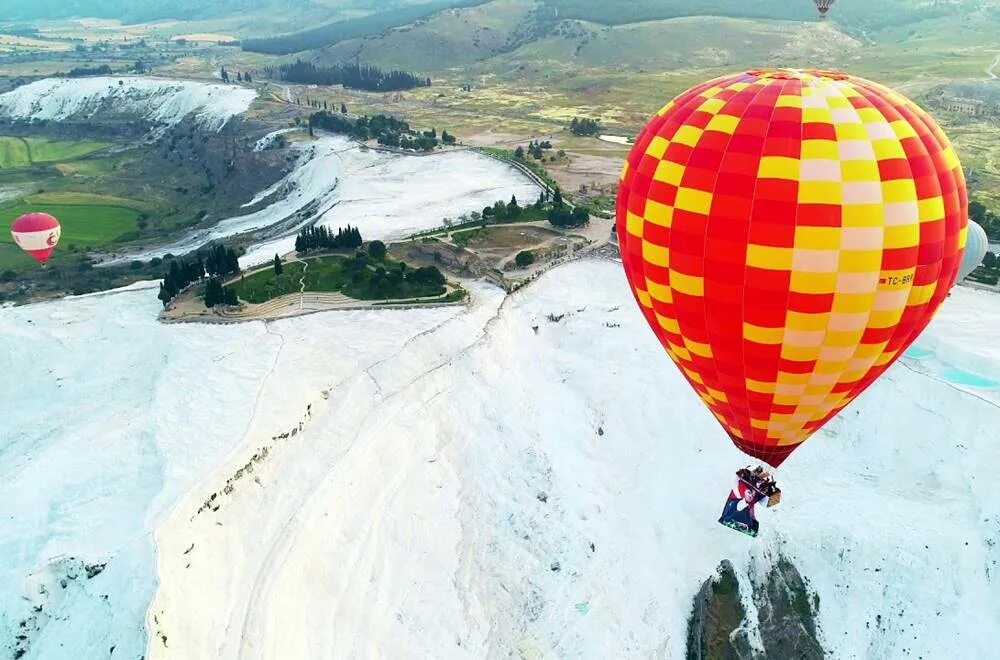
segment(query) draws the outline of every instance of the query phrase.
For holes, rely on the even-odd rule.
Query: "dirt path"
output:
[[[303,305],[305,289],[306,286],[305,281],[306,272],[309,264],[306,260],[303,267],[302,276],[299,281],[300,285],[300,295],[299,308],[301,313]]]

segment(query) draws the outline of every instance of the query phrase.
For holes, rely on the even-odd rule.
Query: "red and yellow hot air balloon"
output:
[[[936,122],[909,99],[879,84],[839,73],[795,70],[758,70],[719,78],[696,86],[669,102],[640,134],[623,170],[617,204],[617,230],[626,274],[637,302],[664,349],[734,442],[744,452],[776,466],[879,377],[919,335],[947,295],[955,279],[966,239],[967,195],[959,160]]]
[[[18,217],[11,226],[11,234],[15,243],[33,258],[44,265],[48,261],[60,238],[61,228],[60,224],[56,218],[46,213],[31,213]]]

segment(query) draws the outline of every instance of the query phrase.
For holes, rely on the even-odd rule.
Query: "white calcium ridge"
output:
[[[72,119],[90,119],[104,114],[115,115],[128,113],[164,126],[173,125],[192,115],[203,126],[212,130],[220,130],[232,118],[247,111],[258,94],[255,90],[240,86],[133,76],[110,77],[47,78],[24,85],[0,96],[0,115],[9,119],[58,121]]]

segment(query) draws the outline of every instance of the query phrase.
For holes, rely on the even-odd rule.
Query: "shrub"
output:
[[[382,241],[374,240],[368,244],[368,253],[375,261],[381,261],[385,258],[387,250],[385,245]]]

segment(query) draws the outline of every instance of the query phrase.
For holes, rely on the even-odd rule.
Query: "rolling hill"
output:
[[[302,44],[302,56],[325,64],[358,61],[422,72],[446,72],[474,67],[473,73],[511,74],[523,64],[535,69],[549,62],[556,70],[581,67],[632,71],[788,64],[824,67],[858,66],[877,72],[919,68],[922,72],[945,65],[957,74],[972,49],[991,46],[991,26],[1000,21],[1000,3],[995,0],[938,0],[911,5],[900,0],[872,0],[862,7],[857,3],[838,4],[832,20],[818,21],[811,2],[703,0],[687,3],[669,0],[626,0],[612,5],[591,0],[494,0],[441,11],[406,24],[375,30],[363,36],[336,37],[321,47],[314,47],[317,31],[284,36],[283,51]],[[869,56],[873,66],[864,67]]]
[[[5,20],[53,19],[79,17],[91,17],[117,19],[126,22],[139,22],[169,18],[183,20],[230,17],[250,13],[280,15],[284,17],[291,15],[303,22],[342,20],[379,12],[394,11],[410,6],[432,3],[436,0],[39,0],[29,3],[18,0],[0,0],[0,16]]]

